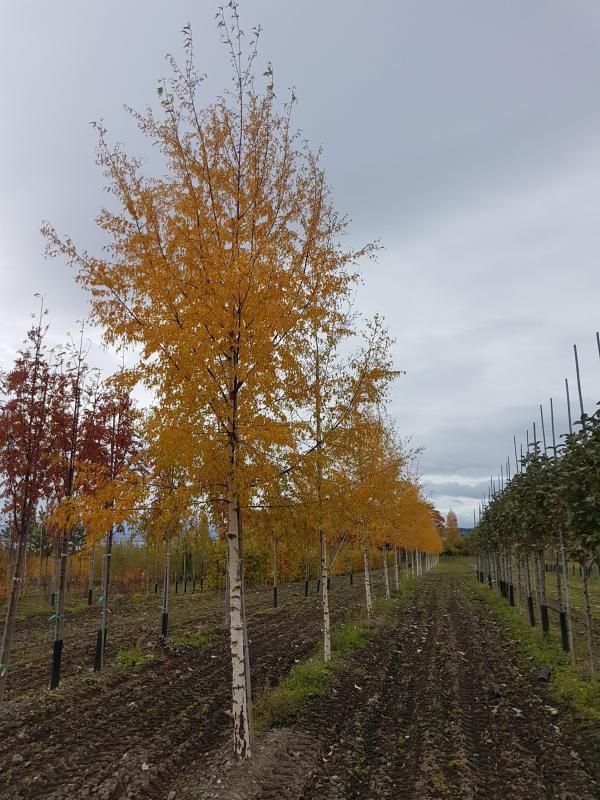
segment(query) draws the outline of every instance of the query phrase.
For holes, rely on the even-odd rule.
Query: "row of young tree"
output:
[[[320,563],[318,543],[314,534],[297,536],[292,516],[275,529],[270,529],[257,516],[248,520],[245,555],[245,585],[252,588],[272,586],[275,591],[279,584],[308,584],[303,587],[306,594],[312,593],[318,580]],[[179,595],[201,591],[221,591],[226,584],[226,542],[209,531],[208,518],[199,517],[199,527],[180,534],[170,541],[169,590]],[[152,535],[147,535],[134,524],[124,531],[117,526],[111,552],[111,593],[116,603],[126,596],[136,599],[161,592],[164,578],[165,541]],[[54,608],[56,598],[57,560],[59,553],[56,531],[48,522],[44,514],[38,514],[28,540],[20,597],[29,599],[31,609],[40,608],[40,602]],[[79,608],[81,597],[91,606],[97,602],[102,580],[103,559],[92,537],[86,536],[83,525],[75,525],[69,541],[69,565],[67,585],[67,607],[71,601]],[[343,536],[333,543],[330,572],[333,577],[349,579],[352,584],[358,573],[362,573],[364,558],[359,542]],[[0,602],[5,602],[12,585],[16,538],[8,521],[0,535]],[[369,559],[375,570],[383,568],[383,546],[369,542]],[[415,552],[413,547],[396,547],[402,569],[417,567],[411,560]],[[409,545],[411,538],[405,528],[404,545]],[[393,559],[394,546],[390,545],[388,557]]]
[[[101,661],[104,653],[112,539],[115,526],[131,523],[166,542],[166,576],[169,572],[169,542],[205,515],[218,536],[226,542],[227,583],[232,671],[232,708],[235,754],[244,759],[251,754],[251,702],[248,641],[244,600],[244,541],[249,529],[262,528],[274,541],[283,534],[318,543],[324,658],[331,659],[328,571],[340,540],[353,541],[363,554],[368,611],[372,614],[369,547],[380,546],[387,576],[388,553],[401,547],[432,556],[441,548],[431,511],[410,471],[410,452],[384,411],[388,390],[397,373],[392,366],[391,341],[380,318],[364,321],[353,308],[358,262],[373,256],[377,246],[343,247],[348,221],[335,210],[319,157],[291,127],[295,96],[279,106],[269,66],[264,90],[257,90],[253,74],[258,31],[254,31],[245,57],[237,7],[233,1],[218,13],[218,24],[231,59],[233,86],[214,102],[202,103],[203,77],[195,68],[190,27],[184,28],[185,62],[182,68],[171,58],[172,78],[158,84],[159,112],[131,113],[163,162],[158,174],[144,175],[141,160],[108,143],[107,130],[98,125],[98,161],[107,179],[111,201],[97,219],[107,241],[102,256],[92,256],[45,224],[49,256],[63,255],[75,266],[80,284],[90,292],[93,322],[103,328],[107,344],[128,350],[136,364],[88,393],[84,389],[85,368],[81,344],[73,353],[68,369],[54,368],[43,352],[43,319],[39,320],[12,373],[6,377],[2,452],[9,454],[2,466],[4,486],[17,537],[14,583],[8,605],[1,669],[5,678],[24,548],[37,505],[46,501],[49,518],[62,537],[51,687],[58,681],[63,642],[64,600],[69,531],[81,522],[91,543],[105,536],[102,624],[97,636]],[[141,383],[153,399],[143,416],[132,406],[130,391]],[[14,440],[8,411],[14,402],[19,440]],[[168,614],[167,579],[162,614]]]
[[[102,605],[94,668],[102,669],[106,642],[113,540],[115,531],[126,527],[144,558],[145,592],[150,592],[150,557],[154,563],[154,592],[163,592],[161,635],[167,635],[169,595],[180,579],[183,592],[206,579],[214,589],[227,585],[227,576],[222,574],[228,558],[223,502],[188,482],[169,487],[159,483],[147,430],[154,413],[141,414],[118,384],[122,374],[103,384],[88,366],[82,340],[70,350],[48,351],[44,344],[47,328],[43,309],[15,363],[2,382],[4,401],[0,409],[0,475],[9,519],[7,543],[11,578],[3,640],[2,677],[5,682],[18,600],[23,592],[27,552],[36,553],[28,572],[42,576],[42,560],[52,555],[52,600],[55,635],[50,684],[54,689],[60,680],[65,613],[69,559],[76,559],[81,578],[83,551],[87,551],[87,593],[90,604],[95,587],[95,556],[99,542],[103,540],[102,579],[98,602]],[[440,515],[422,497],[419,486],[408,470],[411,455],[379,408],[368,404],[350,410],[329,443],[336,446],[321,477],[324,494],[320,502],[308,495],[311,469],[317,475],[311,452],[282,478],[276,493],[269,483],[270,496],[260,493],[242,509],[250,547],[245,559],[252,583],[268,567],[273,579],[274,604],[282,559],[287,579],[305,578],[305,592],[311,577],[324,582],[328,599],[330,569],[340,572],[339,556],[349,560],[349,571],[364,569],[367,611],[373,613],[370,571],[373,563],[384,571],[386,596],[390,596],[389,557],[391,553],[395,584],[398,588],[401,551],[416,575],[429,568],[440,544],[435,524]],[[331,546],[330,555],[314,560],[324,541]],[[159,577],[159,550],[163,566]]]
[[[575,663],[576,655],[568,574],[568,560],[579,564],[583,587],[585,626],[590,667],[594,671],[594,635],[589,582],[593,564],[600,568],[600,410],[590,416],[582,412],[582,417],[572,430],[557,444],[552,416],[552,444],[547,446],[545,432],[542,441],[537,441],[534,427],[534,441],[528,445],[528,451],[518,462],[518,472],[494,491],[475,528],[474,539],[479,552],[478,571],[480,580],[495,583],[513,605],[515,583],[520,588],[523,578],[530,625],[536,625],[536,604],[543,632],[548,635],[550,627],[546,584],[548,573],[555,577],[562,646]]]

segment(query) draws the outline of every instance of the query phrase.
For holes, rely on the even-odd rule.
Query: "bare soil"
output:
[[[210,631],[209,642],[200,648],[180,646],[162,642],[157,634],[160,620],[159,601],[127,602],[112,615],[108,650],[109,662],[119,649],[137,644],[153,659],[132,672],[113,667],[98,675],[91,672],[97,613],[86,609],[71,616],[65,646],[65,679],[57,692],[44,690],[49,662],[47,617],[33,617],[20,622],[16,666],[11,675],[11,700],[0,709],[0,797],[15,800],[58,800],[64,798],[167,798],[172,784],[185,766],[202,758],[229,739],[231,724],[229,713],[231,674],[222,595],[193,595],[173,597],[171,632]],[[311,656],[321,637],[321,617],[313,581],[311,597],[304,599],[303,584],[280,587],[278,609],[269,607],[272,596],[270,589],[255,590],[248,594],[249,634],[255,694],[277,683],[296,662]],[[365,596],[358,581],[351,587],[346,577],[333,580],[331,598],[333,619],[340,623],[359,614]]]
[[[0,797],[9,800],[58,800],[89,798],[153,800],[261,799],[414,798],[420,800],[454,800],[472,798],[591,800],[600,796],[594,762],[584,740],[571,734],[573,722],[563,710],[552,707],[537,680],[537,666],[521,661],[511,640],[463,575],[435,572],[420,579],[413,597],[380,618],[366,648],[350,652],[336,671],[331,693],[306,704],[293,726],[256,735],[254,761],[240,766],[231,761],[228,646],[221,596],[177,597],[173,611],[173,626],[178,631],[213,630],[209,642],[200,648],[162,645],[156,635],[159,611],[152,602],[124,606],[111,626],[111,649],[137,641],[155,660],[131,673],[111,668],[100,676],[92,674],[84,660],[91,654],[95,620],[81,611],[81,626],[71,620],[69,676],[59,691],[51,693],[34,684],[47,662],[32,655],[46,633],[38,619],[29,622],[29,649],[21,638],[19,657],[31,651],[32,670],[13,677],[13,699],[0,711]],[[248,599],[253,691],[261,693],[313,652],[321,636],[321,617],[316,596],[304,599],[301,585],[280,589],[281,608],[269,610],[269,590],[251,592]],[[353,587],[340,578],[331,592],[334,623],[359,615],[365,596],[358,575]],[[492,682],[501,686],[499,703],[491,695]]]
[[[600,796],[592,748],[575,744],[572,718],[549,703],[537,679],[537,666],[520,662],[513,643],[484,602],[477,597],[463,576],[433,573],[422,579],[408,608],[401,608],[381,625],[366,650],[355,652],[338,674],[332,695],[307,706],[294,728],[270,732],[258,740],[254,762],[240,766],[233,763],[227,750],[218,751],[199,771],[189,770],[175,785],[177,800],[205,800],[218,797],[234,800],[378,798],[408,798],[416,800],[452,800],[476,798],[526,800],[592,800]],[[501,699],[493,700],[492,683],[500,684]]]

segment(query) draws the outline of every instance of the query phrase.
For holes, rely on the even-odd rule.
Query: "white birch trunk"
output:
[[[251,758],[251,739],[249,697],[247,686],[247,671],[245,623],[244,617],[241,550],[241,543],[238,519],[237,499],[230,485],[228,500],[228,559],[227,563],[230,635],[230,646],[232,665],[232,708],[234,735],[234,752],[239,759]]]
[[[389,578],[388,571],[388,566],[387,551],[388,553],[387,545],[383,545],[383,559],[384,577],[385,593],[386,599],[390,599],[391,595],[390,594]]]
[[[399,590],[400,586],[399,581],[399,575],[398,550],[396,545],[394,545],[394,570],[395,590]]]
[[[161,636],[166,637],[168,633],[169,596],[170,582],[170,539],[166,537],[165,542],[164,565],[163,592],[161,623]]]
[[[328,663],[331,659],[331,640],[329,599],[328,582],[329,570],[327,554],[327,542],[325,534],[322,530],[320,535],[321,547],[321,583],[323,610],[324,648],[324,661]]]
[[[364,571],[365,583],[366,601],[368,618],[371,619],[373,615],[373,608],[371,586],[371,582],[369,562],[368,544],[365,538],[363,545],[363,549]]]
[[[94,570],[95,552],[95,548],[93,547],[89,549],[88,558],[88,592],[93,594],[94,584]]]

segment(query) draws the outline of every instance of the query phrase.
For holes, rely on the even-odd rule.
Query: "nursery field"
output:
[[[403,573],[402,588],[390,601],[376,601],[375,621],[367,625],[363,617],[364,591],[361,580],[335,579],[330,596],[334,654],[332,665],[325,667],[317,652],[322,636],[317,594],[305,598],[302,583],[280,587],[279,608],[272,609],[269,589],[248,591],[247,604],[256,728],[253,759],[240,765],[233,759],[230,736],[230,665],[222,593],[177,595],[171,602],[171,636],[166,644],[157,637],[157,600],[140,597],[115,607],[107,645],[108,667],[99,677],[90,671],[96,622],[94,611],[84,607],[71,612],[65,648],[65,681],[53,694],[44,689],[50,651],[46,615],[30,613],[20,621],[9,699],[2,708],[1,798],[166,798],[184,800],[211,798],[440,798],[577,798],[588,800],[600,796],[597,773],[600,733],[572,707],[563,706],[538,679],[539,663],[528,658],[493,605],[506,602],[475,582],[470,559],[449,559],[429,573],[416,579]],[[382,576],[374,573],[375,595],[382,595]],[[492,684],[497,684],[502,696],[493,698]]]

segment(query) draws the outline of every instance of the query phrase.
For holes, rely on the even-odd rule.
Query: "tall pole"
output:
[[[546,454],[546,450],[547,448],[546,443],[545,426],[544,422],[543,407],[541,403],[539,407],[540,411],[540,416],[542,429],[542,433],[544,450],[544,454]]]
[[[559,618],[563,651],[570,651],[571,662],[575,665],[576,659],[574,633],[572,625],[570,595],[568,580],[568,566],[565,547],[563,525],[559,520],[557,535],[558,543],[557,587],[559,602]],[[557,448],[556,444],[553,399],[550,397],[550,408],[552,437],[553,457],[557,460]]]
[[[519,466],[519,462],[517,454],[517,448],[516,437],[517,436],[513,435],[514,450],[515,460],[515,466],[516,474],[518,474],[520,470]]]
[[[578,390],[580,408],[581,420],[583,420],[584,415],[584,411],[582,393],[580,374],[579,361],[578,356],[577,347],[578,346],[574,345],[574,353],[576,369],[577,386]]]
[[[565,385],[567,406],[569,433],[572,434],[572,418],[571,409],[569,387],[568,380],[569,379],[565,378]]]

